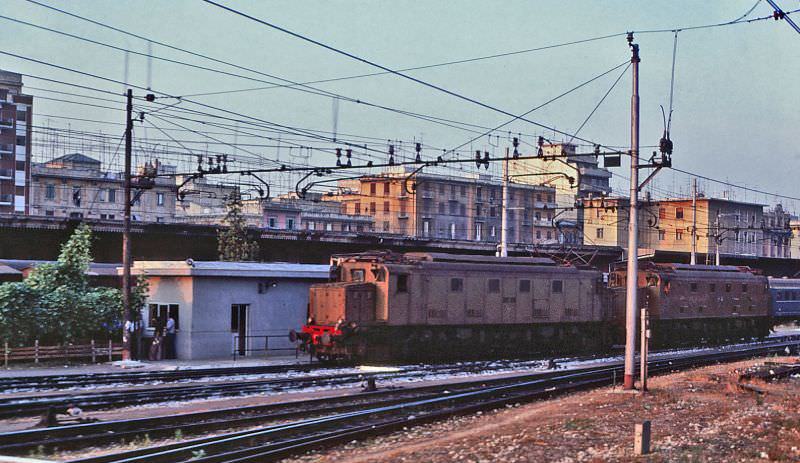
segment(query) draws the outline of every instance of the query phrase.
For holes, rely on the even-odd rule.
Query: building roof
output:
[[[136,261],[131,272],[136,275],[167,276],[227,277],[274,278],[301,279],[314,279],[327,280],[330,275],[330,267],[326,265],[273,262],[264,263],[246,262],[195,261],[188,259],[184,261]],[[119,275],[123,269],[118,268]]]
[[[52,163],[66,162],[83,164],[87,164],[100,165],[101,163],[100,161],[80,153],[73,153],[55,158],[47,162],[47,164]]]
[[[22,272],[10,266],[2,264],[0,264],[0,275],[22,275]]]

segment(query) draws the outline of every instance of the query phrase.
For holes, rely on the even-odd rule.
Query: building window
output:
[[[660,207],[659,210],[659,219],[666,219],[666,208],[664,207]]]
[[[50,216],[50,217],[54,216],[54,210],[46,210],[45,212],[45,216]]]
[[[443,195],[445,192],[445,185],[443,184],[439,184],[439,193]]]
[[[268,220],[268,227],[271,228],[276,228],[277,226],[277,218],[275,217],[269,217]]]
[[[519,280],[519,292],[522,293],[529,293],[531,288],[531,280]]]
[[[482,187],[477,187],[476,190],[476,197],[479,201],[480,200],[482,199]]]
[[[482,209],[480,204],[479,204],[477,205],[476,206],[476,216],[478,217],[482,216]]]
[[[80,207],[81,203],[81,187],[79,186],[74,186],[72,190],[72,200],[74,205]]]
[[[163,216],[159,216],[157,217],[156,218],[156,222],[159,223],[164,223],[164,218]]]
[[[430,233],[430,221],[429,219],[425,219],[424,221],[423,219],[423,236],[428,236]]]
[[[552,233],[551,231],[547,231],[547,238],[548,240],[552,239]]]
[[[325,223],[325,231],[333,231],[333,224],[331,223]]]
[[[450,226],[450,238],[452,239],[456,239],[456,225],[455,223],[451,223]]]
[[[385,213],[389,213],[390,211],[390,202],[388,201],[384,201],[383,206],[383,212]]]
[[[683,232],[678,230],[676,230],[675,235],[675,239],[679,241],[683,239]]]
[[[466,216],[466,206],[465,204],[461,204],[460,207],[460,215],[462,216]]]
[[[460,185],[460,196],[466,196],[466,186],[462,185],[461,187]]]
[[[676,220],[677,219],[683,219],[684,217],[684,215],[683,208],[676,208],[675,213]]]
[[[496,208],[495,206],[491,206],[490,209],[490,217],[496,217]]]
[[[551,286],[551,292],[555,294],[556,293],[562,293],[563,291],[563,281],[559,280],[553,280]]]
[[[46,187],[46,193],[45,195],[46,199],[52,200],[55,199],[55,185],[51,184],[47,184]]]
[[[450,291],[453,292],[461,292],[463,289],[463,279],[461,278],[451,278],[450,283]]]
[[[375,196],[376,194],[376,183],[370,183],[370,194],[371,196]]]
[[[541,239],[541,232],[542,231],[538,230],[536,232],[536,239]]]
[[[440,214],[445,214],[445,206],[443,202],[440,202],[438,206],[439,215]]]
[[[69,215],[70,218],[77,219],[82,219],[83,217],[83,213],[79,212],[71,212]]]
[[[21,135],[17,135],[19,136],[16,136],[16,145],[21,146],[25,146],[26,144],[26,137]]]
[[[294,228],[294,219],[292,218],[288,218],[286,224],[286,229],[289,230],[293,230]]]
[[[115,203],[116,201],[116,190],[117,189],[109,188],[107,192],[107,201],[110,203]]]
[[[658,230],[658,240],[661,241],[665,240],[666,233],[665,230]]]
[[[354,214],[356,215],[360,215],[361,211],[361,203],[359,202],[355,202],[354,205]]]
[[[165,197],[164,193],[158,192],[156,194],[156,200],[157,206],[164,206],[165,201]]]
[[[496,226],[492,225],[490,228],[490,237],[494,238],[495,236],[496,238]]]
[[[489,279],[488,282],[488,292],[491,293],[499,293],[500,291],[500,280],[498,279]]]
[[[390,222],[388,221],[384,221],[383,224],[383,231],[385,232],[389,232],[390,228]]]
[[[603,239],[604,237],[604,229],[602,228],[597,228],[596,231],[596,238],[599,239]]]
[[[376,212],[376,204],[375,202],[371,202],[369,208],[369,212],[374,215]]]
[[[389,182],[385,182],[384,185],[383,191],[384,195],[389,195],[390,193],[390,186]]]
[[[397,281],[397,292],[400,293],[404,293],[408,292],[408,275],[406,274],[398,274]]]
[[[169,318],[171,317],[175,323],[175,330],[179,329],[179,304],[167,304],[151,303],[147,305],[149,310],[148,324],[149,328],[164,329]]]

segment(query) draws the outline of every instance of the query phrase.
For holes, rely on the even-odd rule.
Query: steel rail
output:
[[[405,426],[443,417],[525,401],[578,389],[608,384],[621,372],[618,364],[590,371],[571,372],[543,379],[523,380],[510,384],[487,387],[480,390],[445,394],[433,398],[415,399],[396,404],[337,414],[321,418],[308,419],[285,424],[168,445],[79,460],[83,463],[180,461],[192,459],[193,463],[267,461],[288,454],[330,444],[345,438],[363,437],[372,433],[383,432],[399,424]],[[786,348],[797,348],[800,341],[789,341],[757,346],[682,355],[677,357],[657,359],[649,362],[652,373],[659,373],[724,361],[728,361],[781,352]]]

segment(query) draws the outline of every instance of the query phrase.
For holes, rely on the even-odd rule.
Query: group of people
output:
[[[166,359],[176,359],[175,341],[176,325],[173,317],[169,316],[165,324],[159,319],[154,331],[154,335],[149,352],[148,359],[152,361]]]

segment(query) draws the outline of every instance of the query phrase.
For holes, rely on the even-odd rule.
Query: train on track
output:
[[[360,360],[377,361],[435,361],[484,358],[512,358],[609,351],[624,340],[626,270],[624,265],[612,268],[608,274],[589,267],[559,265],[551,259],[532,257],[499,257],[434,253],[398,253],[378,251],[331,257],[331,282],[311,286],[307,324],[291,335],[301,340],[320,361]],[[639,270],[639,306],[648,308],[654,349],[766,337],[774,323],[773,301],[778,292],[770,289],[770,279],[746,267],[642,263]],[[800,284],[796,293],[800,307]]]

